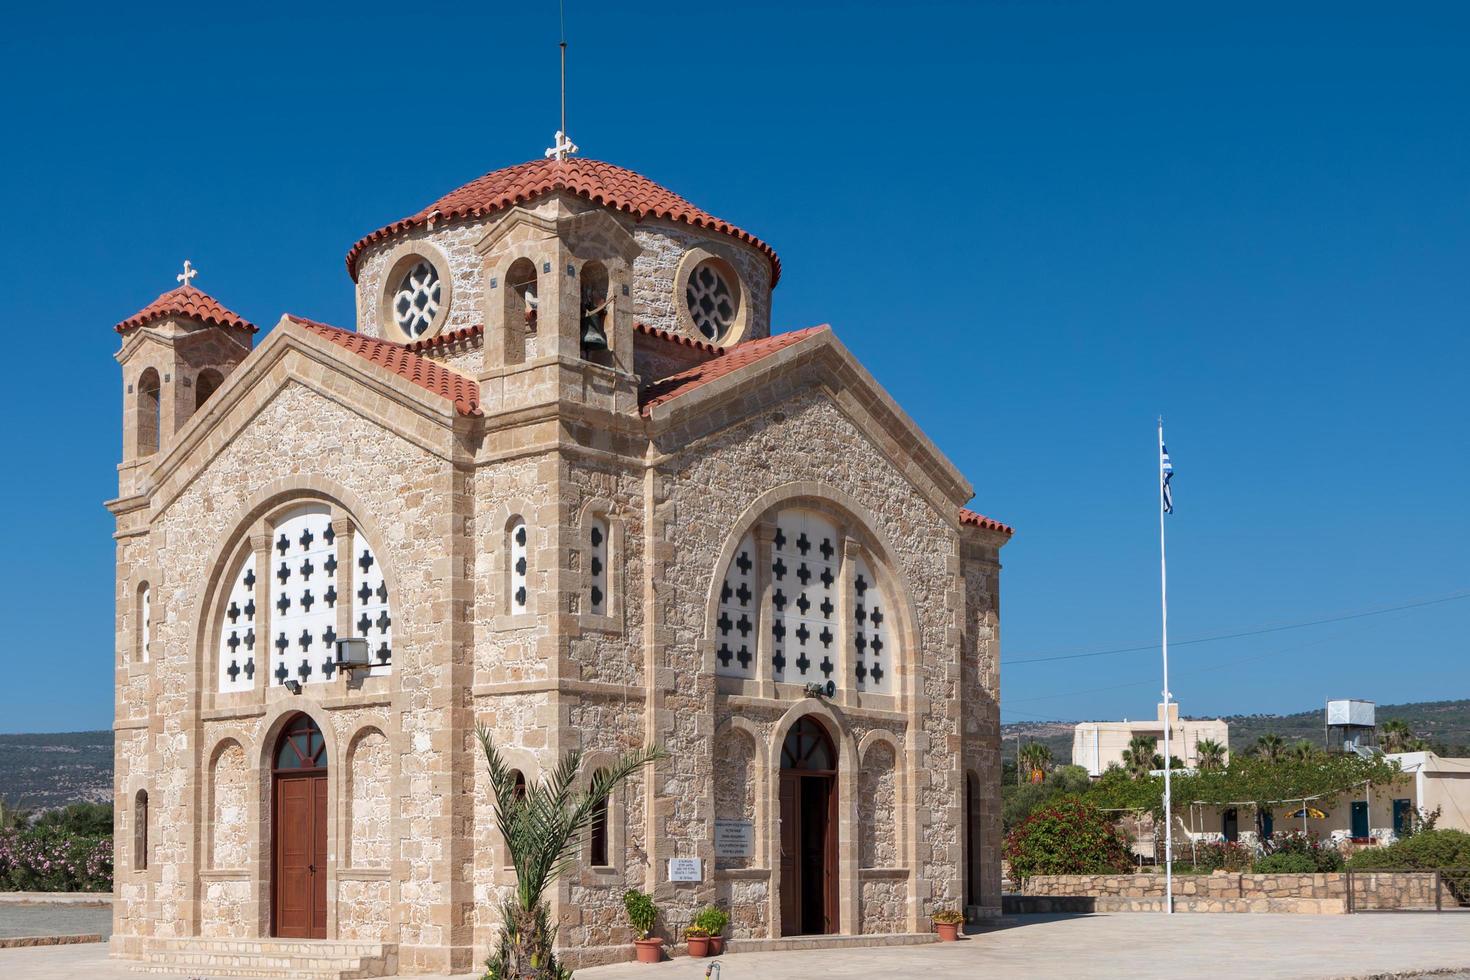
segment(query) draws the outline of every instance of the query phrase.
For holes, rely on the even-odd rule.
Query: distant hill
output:
[[[1470,756],[1470,699],[1377,705],[1376,720],[1380,724],[1395,718],[1405,721],[1413,732],[1455,756]],[[1323,745],[1325,705],[1310,710],[1284,715],[1258,714],[1224,716],[1229,728],[1230,749],[1237,751],[1253,746],[1261,735],[1274,732],[1290,743],[1303,739]],[[1051,748],[1055,762],[1064,764],[1070,761],[1075,720],[1051,722],[1021,722],[1002,725],[1003,744],[1002,756],[1006,761],[1014,760],[1018,742],[1041,741]],[[1103,721],[1117,719],[1082,719]]]
[[[56,807],[75,802],[110,802],[112,798],[113,764],[113,732],[104,730],[73,733],[0,735],[0,797],[10,803],[36,809]]]

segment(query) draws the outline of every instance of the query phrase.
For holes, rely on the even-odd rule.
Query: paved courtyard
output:
[[[1349,916],[1221,915],[1177,915],[1120,914],[1077,917],[1021,916],[1013,926],[978,935],[962,943],[913,947],[742,954],[722,957],[722,980],[806,980],[813,977],[922,977],[926,980],[972,980],[976,977],[1158,978],[1244,976],[1255,980],[1392,976],[1457,969],[1470,978],[1470,914],[1389,914]],[[107,959],[105,945],[0,950],[0,975],[9,980],[120,980],[136,978],[125,963]],[[703,977],[710,961],[681,959],[655,966],[627,964],[576,971],[579,980],[680,980]]]

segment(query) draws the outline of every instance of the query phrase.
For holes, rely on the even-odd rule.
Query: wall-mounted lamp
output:
[[[300,695],[302,692],[302,686],[300,682],[296,680],[286,680],[283,685],[292,695]]]
[[[372,665],[370,655],[368,639],[359,637],[346,637],[335,640],[335,666],[343,672],[348,673],[360,669],[370,669]]]

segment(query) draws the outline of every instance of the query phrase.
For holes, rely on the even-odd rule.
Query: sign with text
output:
[[[753,856],[754,850],[753,824],[749,821],[737,820],[724,820],[716,819],[714,830],[714,853],[717,858],[741,858]]]
[[[672,882],[697,882],[702,881],[702,860],[697,858],[673,858],[668,860],[668,880]]]

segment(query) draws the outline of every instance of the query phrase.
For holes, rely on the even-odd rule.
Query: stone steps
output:
[[[159,939],[151,944],[144,961],[134,967],[134,971],[148,973],[202,973],[214,977],[247,977],[302,978],[306,980],[354,980],[395,975],[397,971],[397,945],[352,941],[274,939],[237,940],[217,938]]]

